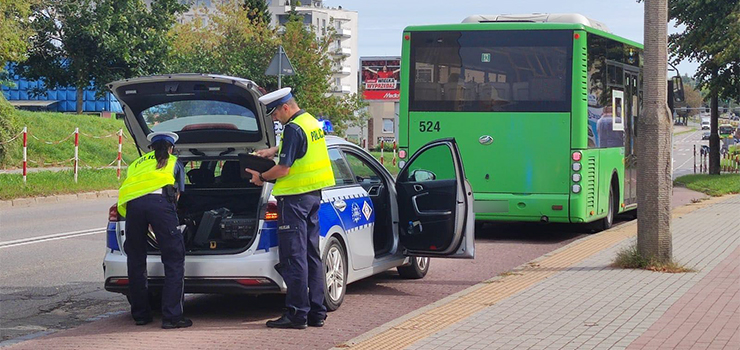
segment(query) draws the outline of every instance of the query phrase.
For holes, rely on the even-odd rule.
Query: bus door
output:
[[[639,71],[630,66],[625,65],[624,75],[625,87],[625,107],[626,111],[625,132],[625,155],[624,194],[624,203],[626,207],[635,204],[637,200],[637,158],[635,141],[637,125],[637,118],[641,109],[639,99],[640,101],[639,91],[641,87],[639,73]]]

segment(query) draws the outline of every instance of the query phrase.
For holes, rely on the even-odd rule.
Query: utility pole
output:
[[[637,140],[638,160],[637,194],[639,207],[638,232],[637,246],[641,256],[655,259],[660,262],[672,261],[671,207],[672,187],[671,141],[672,137],[672,116],[667,104],[667,20],[668,15],[667,0],[646,0],[644,15],[645,48],[644,77],[644,103],[645,115],[638,119],[638,135],[642,136]]]

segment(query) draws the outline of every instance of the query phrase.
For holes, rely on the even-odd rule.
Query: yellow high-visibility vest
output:
[[[119,189],[118,204],[117,203],[118,211],[122,216],[126,217],[126,206],[127,202],[150,193],[167,185],[173,185],[175,182],[174,171],[177,160],[176,156],[170,155],[166,166],[157,170],[157,163],[154,150],[144,155],[132,163],[128,168],[127,177]]]
[[[307,140],[307,150],[305,155],[301,158],[295,160],[287,176],[277,179],[272,191],[273,196],[280,196],[301,194],[310,192],[334,185],[335,182],[326,144],[324,132],[320,124],[313,116],[308,113],[303,113],[289,122],[298,125],[305,133]],[[279,148],[279,153],[282,149],[283,141],[281,140]]]

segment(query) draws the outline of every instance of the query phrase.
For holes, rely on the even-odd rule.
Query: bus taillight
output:
[[[582,153],[578,151],[577,151],[572,154],[572,160],[575,161],[580,161],[582,158]]]
[[[405,159],[407,154],[407,153],[404,149],[400,150],[398,154],[400,159]]]

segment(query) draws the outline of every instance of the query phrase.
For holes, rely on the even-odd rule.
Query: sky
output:
[[[513,1],[491,0],[486,1],[464,0],[394,0],[323,0],[324,6],[336,7],[341,5],[344,9],[358,12],[359,22],[359,56],[401,56],[401,33],[406,26],[432,24],[459,23],[469,15],[483,14],[567,13],[579,13],[607,25],[612,33],[640,43],[644,43],[644,4],[631,0],[596,1],[592,0],[523,0]],[[683,62],[677,66],[681,74],[694,75],[698,65],[694,62]],[[668,33],[680,32],[673,25],[669,24]]]

